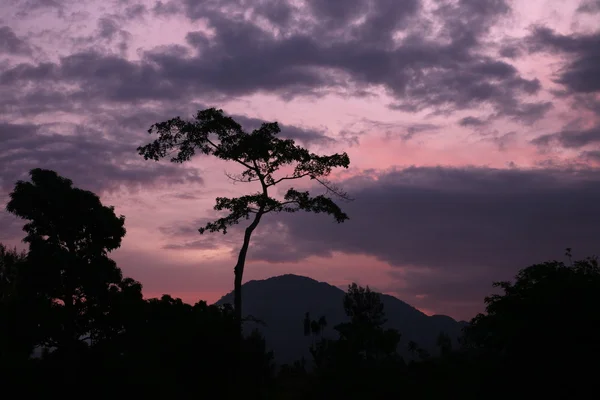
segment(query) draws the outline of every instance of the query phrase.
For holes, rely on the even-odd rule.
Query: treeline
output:
[[[308,314],[297,326],[313,338],[308,359],[299,360],[292,365],[275,365],[262,337],[256,332],[239,339],[239,326],[233,307],[209,305],[202,301],[192,306],[166,295],[159,299],[143,299],[141,283],[124,276],[108,253],[119,247],[125,234],[124,217],[115,215],[113,208],[102,205],[96,194],[73,187],[72,182],[48,170],[32,169],[30,181],[18,181],[6,209],[26,221],[23,228],[28,249],[23,253],[0,244],[0,379],[5,396],[119,397],[148,395],[152,398],[277,399],[398,398],[415,399],[586,398],[594,395],[600,351],[600,268],[595,258],[573,261],[569,250],[567,263],[552,261],[524,268],[512,282],[495,283],[502,293],[485,298],[486,312],[473,319],[456,347],[443,331],[438,338],[439,355],[430,355],[413,342],[403,343],[401,332],[384,328],[385,312],[377,292],[352,284],[343,299],[348,322],[336,326],[338,339],[323,339],[320,334],[328,321]],[[416,355],[409,362],[397,354],[403,346]]]

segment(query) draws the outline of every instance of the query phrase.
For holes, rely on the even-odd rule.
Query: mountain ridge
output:
[[[274,351],[276,361],[280,363],[290,363],[302,357],[308,357],[308,347],[312,341],[312,337],[305,337],[303,333],[303,321],[305,313],[309,312],[313,319],[325,316],[328,324],[322,336],[328,338],[337,338],[337,333],[332,327],[347,320],[342,303],[345,291],[333,285],[304,276],[292,274],[284,274],[265,279],[247,281],[242,287],[244,299],[243,314],[252,316],[265,322],[266,326],[248,323],[244,327],[246,331],[257,329],[264,335],[269,348]],[[429,316],[407,303],[391,295],[381,294],[385,314],[387,321],[385,327],[397,329],[402,335],[399,351],[406,359],[413,356],[408,350],[408,342],[412,340],[432,354],[437,353],[436,340],[439,333],[444,332],[451,336],[455,345],[462,329],[467,323],[463,321],[457,321],[447,315],[435,315]],[[233,291],[218,299],[215,304],[233,303]]]

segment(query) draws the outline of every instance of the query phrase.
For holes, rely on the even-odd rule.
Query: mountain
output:
[[[268,346],[275,354],[276,361],[280,363],[289,363],[304,356],[309,359],[308,347],[312,341],[312,337],[305,337],[303,333],[303,322],[306,311],[310,313],[312,319],[317,319],[321,316],[325,316],[328,324],[323,336],[337,339],[337,333],[332,327],[347,320],[343,307],[343,297],[345,292],[337,287],[302,276],[287,274],[262,280],[249,281],[243,285],[243,314],[252,316],[265,322],[267,327],[251,322],[245,322],[245,330],[259,329],[264,335]],[[428,316],[410,305],[392,296],[381,295],[387,320],[386,327],[397,329],[402,335],[399,352],[407,358],[411,357],[407,349],[409,340],[413,340],[432,354],[437,354],[436,340],[439,333],[443,331],[455,339],[460,335],[462,329],[467,323],[463,321],[458,322],[450,317],[442,315]],[[216,304],[233,304],[233,291],[218,300]]]

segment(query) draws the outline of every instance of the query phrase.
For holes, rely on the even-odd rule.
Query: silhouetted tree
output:
[[[137,339],[132,339],[131,330],[134,329],[139,320],[140,316],[144,314],[145,301],[143,299],[141,283],[131,278],[124,278],[120,282],[110,285],[108,291],[105,304],[101,307],[91,310],[90,316],[94,321],[94,329],[90,333],[91,342],[95,345],[97,351],[105,355],[111,356],[124,353],[132,345],[131,341]]]
[[[412,341],[412,340],[408,342],[408,350],[411,354],[414,357],[415,356],[418,348],[419,348],[418,344],[414,341]]]
[[[348,288],[343,300],[344,307],[346,314],[351,320],[347,323],[338,324],[335,328],[340,334],[340,340],[346,342],[351,349],[365,359],[378,360],[387,356],[395,355],[400,338],[400,334],[395,329],[384,329],[385,318],[384,307],[379,294],[370,290],[369,286],[365,288],[353,283]]]
[[[327,321],[325,316],[321,316],[317,322],[319,328],[318,329],[318,333],[321,334],[322,334],[324,330],[327,326]]]
[[[417,350],[417,354],[418,356],[421,360],[425,360],[429,359],[431,355],[430,354],[427,350],[422,348],[418,348]]]
[[[29,244],[29,252],[23,270],[23,281],[29,298],[47,300],[49,307],[44,314],[45,319],[38,322],[45,332],[40,346],[57,347],[58,351],[74,355],[83,347],[82,337],[93,333],[98,327],[96,323],[106,309],[111,287],[121,282],[121,272],[113,261],[107,257],[108,252],[119,247],[125,232],[123,216],[117,218],[112,207],[103,206],[97,196],[91,192],[73,187],[71,181],[50,170],[34,169],[30,172],[31,182],[17,181],[7,206],[8,211],[28,221],[23,228],[27,235],[23,241]]]
[[[128,384],[143,390],[146,395],[182,396],[203,397],[209,392],[220,398],[226,398],[243,392],[247,398],[262,398],[273,373],[272,353],[268,352],[263,337],[255,331],[241,342],[242,349],[241,368],[245,373],[232,384],[230,376],[235,373],[237,366],[233,364],[237,356],[234,344],[238,341],[237,323],[232,307],[228,305],[223,306],[209,305],[202,300],[193,306],[168,295],[164,295],[159,299],[149,299],[137,316],[133,316],[124,336],[126,342],[122,349],[121,363],[124,367]]]
[[[478,314],[466,329],[464,343],[467,348],[491,358],[498,373],[506,379],[511,379],[534,393],[541,395],[576,397],[575,392],[584,388],[590,389],[592,378],[588,364],[600,356],[600,282],[600,268],[596,258],[589,258],[566,265],[562,262],[554,261],[533,265],[520,271],[515,278],[515,282],[497,282],[493,284],[504,292],[486,297],[486,314]]]
[[[443,356],[448,355],[452,350],[452,340],[448,334],[444,332],[440,332],[436,340],[436,344],[439,348],[440,350],[440,354]]]
[[[344,296],[343,303],[346,314],[349,318],[349,322],[338,324],[334,328],[339,334],[338,340],[322,339],[310,348],[318,378],[317,392],[312,395],[322,399],[331,396],[343,396],[376,395],[391,395],[393,385],[390,377],[400,372],[405,365],[396,350],[401,336],[399,332],[393,329],[386,329],[382,326],[386,321],[382,302],[379,294],[370,290],[368,287],[364,288],[352,283]]]
[[[304,332],[304,336],[309,336],[311,333],[311,322],[310,313],[306,311],[305,316],[303,322]]]
[[[35,312],[37,304],[24,298],[22,294],[22,270],[27,258],[26,252],[20,252],[15,249],[10,249],[0,242],[0,366],[21,364],[28,359],[35,345],[37,330],[36,325],[31,317]]]
[[[12,249],[7,248],[4,244],[0,243],[0,302],[4,303],[17,295],[17,283],[19,272],[19,266],[23,265],[26,259],[27,254],[25,251],[19,252],[16,248]]]
[[[158,133],[159,137],[151,143],[136,149],[146,159],[158,160],[174,153],[170,160],[177,163],[188,161],[198,152],[228,161],[232,161],[243,167],[243,171],[238,175],[227,175],[231,180],[242,182],[258,182],[261,189],[257,192],[236,198],[217,197],[215,211],[227,210],[229,214],[199,229],[199,233],[222,231],[225,235],[228,227],[252,216],[252,222],[245,229],[243,242],[234,271],[234,304],[237,320],[242,321],[242,299],[241,295],[244,267],[251,236],[264,215],[269,213],[305,211],[331,214],[337,222],[344,222],[348,217],[331,198],[324,195],[311,197],[308,191],[299,191],[293,188],[288,189],[282,201],[271,197],[269,189],[277,184],[306,177],[316,181],[326,188],[329,193],[348,199],[347,195],[325,180],[333,168],[340,167],[348,168],[349,159],[346,153],[327,156],[318,156],[299,146],[293,140],[277,138],[280,129],[277,123],[265,123],[259,128],[250,133],[245,132],[238,123],[231,118],[224,115],[222,110],[212,108],[197,112],[194,121],[185,121],[178,117],[152,125],[148,133]],[[293,166],[293,173],[276,176],[279,170],[288,166]]]
[[[347,316],[350,317],[350,322],[357,325],[365,325],[375,327],[381,327],[386,321],[384,311],[384,307],[381,301],[380,294],[375,292],[371,291],[369,287],[359,287],[356,283],[352,283],[348,288],[343,301],[344,309]]]
[[[321,316],[318,320],[311,320],[309,312],[306,312],[304,320],[304,335],[307,336],[312,335],[312,346],[314,346],[317,340],[317,338],[322,336],[323,332],[327,325],[327,322],[325,316]]]
[[[383,328],[383,324],[386,322],[383,303],[381,301],[380,294],[372,291],[368,286],[365,288],[353,283],[348,288],[343,301],[345,312],[350,319],[348,323],[339,324],[335,328],[340,334],[340,340],[346,343],[352,351],[367,360],[378,360],[396,354],[398,344],[401,336],[396,330]]]

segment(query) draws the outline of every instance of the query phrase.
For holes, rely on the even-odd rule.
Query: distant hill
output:
[[[345,291],[324,282],[319,282],[311,278],[289,274],[261,280],[249,281],[243,285],[243,314],[253,316],[264,321],[268,325],[264,327],[248,321],[244,326],[248,331],[257,328],[264,334],[269,348],[275,352],[276,361],[280,363],[292,362],[304,356],[309,359],[308,347],[312,339],[303,335],[303,320],[306,312],[310,312],[311,318],[316,319],[324,314],[329,324],[323,336],[334,338],[338,336],[333,327],[339,323],[347,321],[342,302]],[[407,347],[409,341],[413,340],[432,354],[436,354],[438,350],[435,345],[438,334],[442,331],[457,339],[467,322],[458,322],[450,317],[442,315],[428,316],[410,305],[392,296],[382,295],[387,322],[385,326],[399,330],[402,335],[400,353],[410,359]],[[216,302],[216,304],[233,304],[233,291]]]

